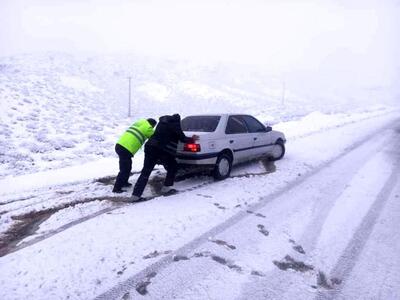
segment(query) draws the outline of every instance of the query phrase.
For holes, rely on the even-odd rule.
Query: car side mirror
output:
[[[271,126],[267,126],[266,128],[266,132],[268,132],[272,131],[272,127]]]

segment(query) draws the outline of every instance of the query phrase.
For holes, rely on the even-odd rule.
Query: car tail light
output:
[[[191,143],[188,143],[184,144],[184,151],[193,152],[200,152],[201,150],[200,144]]]

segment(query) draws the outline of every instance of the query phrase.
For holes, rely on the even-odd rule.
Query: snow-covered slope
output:
[[[339,112],[350,107],[334,102],[317,102],[313,99],[303,98],[295,94],[287,87],[285,93],[285,106],[282,102],[282,80],[254,67],[216,64],[208,65],[163,59],[129,56],[75,56],[58,53],[37,55],[24,55],[0,59],[0,178],[10,175],[19,175],[74,165],[100,158],[114,155],[114,144],[118,136],[135,118],[146,117],[157,117],[164,114],[178,112],[184,115],[195,113],[228,112],[237,112],[254,114],[264,122],[275,123],[285,120],[293,120],[317,110],[326,113]],[[132,77],[132,116],[128,119],[128,76]],[[360,108],[354,105],[354,109]]]

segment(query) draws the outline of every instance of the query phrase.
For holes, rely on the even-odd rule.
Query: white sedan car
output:
[[[279,160],[284,156],[286,139],[282,132],[272,130],[270,126],[265,127],[262,123],[252,116],[239,114],[219,114],[215,115],[194,115],[185,117],[181,123],[182,129],[187,137],[195,134],[200,137],[195,143],[179,144],[177,154],[178,163],[182,166],[188,166],[207,167],[212,169],[214,178],[220,180],[229,177],[233,165],[246,161],[263,158],[268,158],[272,160]]]

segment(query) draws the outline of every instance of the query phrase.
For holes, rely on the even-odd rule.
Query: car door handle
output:
[[[228,142],[232,144],[234,141],[235,140],[231,140]]]
[[[255,140],[257,140],[257,137],[252,138]]]

